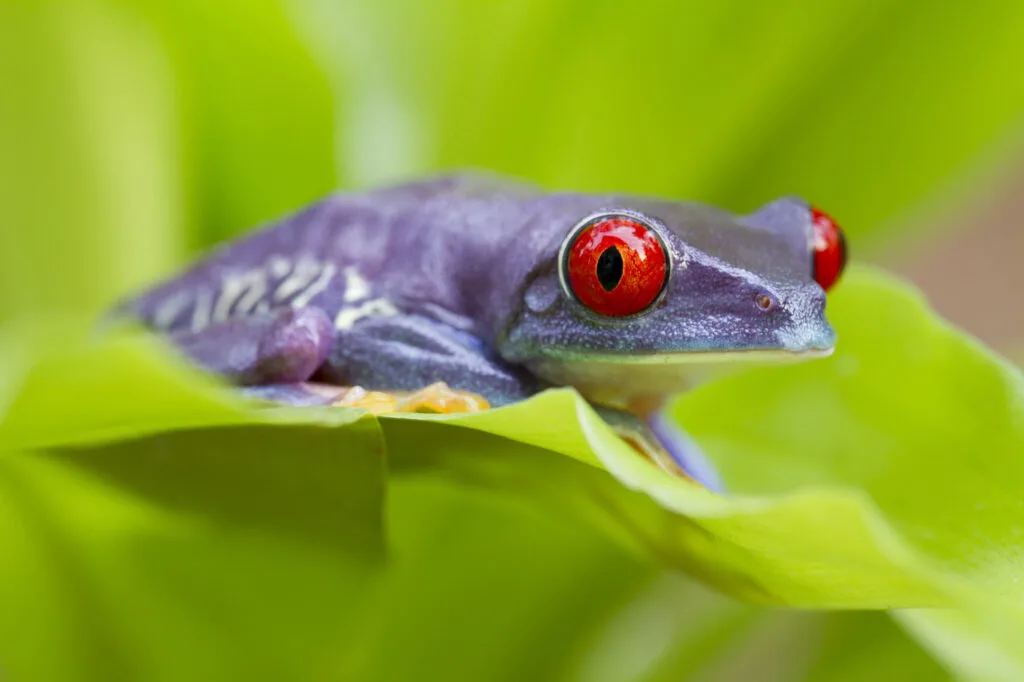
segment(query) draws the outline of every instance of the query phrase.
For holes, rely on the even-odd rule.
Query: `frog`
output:
[[[629,193],[556,191],[494,173],[459,172],[355,191],[338,191],[214,248],[183,270],[125,298],[110,312],[114,318],[138,321],[197,365],[262,403],[298,406],[353,406],[374,411],[468,412],[504,407],[556,387],[572,388],[643,458],[659,469],[717,493],[725,488],[704,451],[668,413],[671,398],[741,367],[803,361],[827,356],[835,350],[836,334],[825,314],[826,294],[841,276],[847,260],[845,235],[835,220],[797,195],[773,199],[749,213],[737,214],[705,203]]]

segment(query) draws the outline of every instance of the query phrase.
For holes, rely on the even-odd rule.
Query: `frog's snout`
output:
[[[836,332],[825,316],[826,300],[825,292],[819,286],[804,286],[788,292],[782,298],[780,307],[789,313],[789,321],[777,330],[776,335],[781,347],[787,350],[797,352],[812,352],[831,351],[836,344]]]

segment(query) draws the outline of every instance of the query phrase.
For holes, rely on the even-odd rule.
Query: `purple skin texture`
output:
[[[172,332],[169,337],[181,350],[207,369],[242,385],[290,384],[307,381],[325,361],[333,344],[333,323],[323,311],[317,308],[283,308],[261,316],[235,318],[199,331],[183,330]]]
[[[619,410],[691,387],[738,360],[800,360],[831,352],[836,337],[824,314],[825,294],[811,277],[811,208],[796,197],[777,200],[744,217],[702,204],[616,194],[547,193],[528,185],[488,175],[458,175],[358,193],[339,193],[218,249],[185,272],[122,304],[114,313],[133,317],[166,335],[197,362],[260,395],[300,405],[317,402],[296,384],[311,379],[378,390],[416,390],[437,381],[481,395],[496,406],[518,401],[552,384],[574,386],[597,407]],[[642,314],[626,318],[605,318],[585,308],[560,282],[560,247],[578,221],[604,210],[636,214],[657,231],[669,254],[670,273],[660,299]],[[646,417],[651,432],[688,473],[709,487],[718,488],[717,477],[689,439],[655,413]],[[754,303],[765,295],[774,302],[767,312]]]

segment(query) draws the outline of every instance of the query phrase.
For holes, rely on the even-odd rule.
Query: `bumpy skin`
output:
[[[263,387],[315,379],[382,390],[416,390],[436,381],[481,394],[496,406],[519,400],[550,384],[573,385],[596,404],[619,408],[689,387],[710,364],[695,361],[758,355],[741,351],[772,351],[795,357],[800,352],[831,349],[835,337],[824,316],[824,293],[810,275],[811,210],[799,199],[781,199],[744,218],[704,205],[632,196],[544,193],[532,187],[487,176],[456,176],[363,193],[335,195],[217,251],[180,276],[124,304],[118,309],[167,334],[202,364],[243,384]],[[584,217],[608,209],[640,213],[657,227],[671,255],[671,273],[663,297],[645,314],[625,319],[604,318],[588,311],[559,284],[559,248],[573,226]],[[669,442],[665,446],[681,461],[692,446]],[[775,302],[768,312],[754,304],[764,294]]]

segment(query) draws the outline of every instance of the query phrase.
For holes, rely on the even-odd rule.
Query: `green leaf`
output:
[[[337,647],[332,679],[379,681],[418,679],[512,682],[524,680],[568,680],[567,662],[588,648],[594,631],[648,584],[657,571],[571,520],[557,517],[527,499],[422,472],[390,478],[388,516],[393,560],[372,590],[368,609],[359,615],[359,634]]]
[[[85,469],[152,503],[207,518],[211,517],[288,536],[377,555],[383,551],[384,444],[375,420],[354,410],[253,410],[234,393],[204,377],[152,338],[118,333],[100,343],[75,342],[77,325],[24,325],[13,337],[38,338],[44,330],[65,339],[65,348],[40,356],[24,351],[13,382],[19,389],[0,425],[0,456],[44,458],[53,458]]]
[[[702,673],[713,679],[738,679],[797,680],[808,665],[823,679],[876,679],[863,673],[877,658],[915,673],[905,679],[940,680],[933,666],[879,615],[834,616],[770,612],[741,605],[675,576],[662,577],[595,535],[525,499],[424,473],[393,478],[388,512],[393,560],[385,567],[351,562],[350,555],[211,516],[166,507],[58,458],[21,455],[0,460],[0,538],[8,550],[0,561],[0,594],[8,608],[0,612],[0,657],[12,679],[57,680],[155,679],[329,679],[562,680],[659,682]],[[185,454],[171,442],[163,455]]]
[[[305,626],[287,632],[288,654],[268,651],[253,660],[207,652],[190,663],[189,674],[243,670],[249,665],[285,670],[295,654],[317,669],[381,680],[428,665],[477,679],[511,650],[538,652],[509,668],[509,679],[525,679],[562,665],[563,656],[538,641],[592,642],[597,624],[651,579],[651,564],[682,569],[744,600],[817,607],[961,606],[980,614],[983,595],[1013,595],[1015,460],[1022,438],[1021,374],[935,319],[917,297],[882,275],[856,270],[829,304],[842,341],[836,357],[803,365],[755,370],[701,389],[681,401],[678,414],[722,468],[736,495],[716,496],[661,472],[634,454],[569,390],[549,391],[521,404],[473,415],[368,419],[348,410],[256,408],[197,374],[150,337],[119,333],[100,342],[83,342],[73,326],[58,333],[67,347],[33,356],[37,344],[25,342],[0,431],[0,478],[5,546],[21,548],[0,565],[6,585],[32,585],[26,594],[7,594],[16,605],[38,593],[40,616],[22,636],[30,641],[16,663],[31,670],[30,653],[65,638],[76,647],[66,659],[86,670],[146,671],[167,665],[167,647],[157,645],[157,621],[210,622],[209,629],[175,630],[173,640],[186,649],[207,638],[229,648],[285,635],[253,624],[256,592],[288,593],[267,606],[275,622],[300,620],[320,633],[307,639]],[[419,634],[425,618],[444,607],[447,625],[478,636],[473,658]],[[360,558],[379,555],[382,535],[383,444],[389,459],[392,564],[382,573]],[[416,656],[406,660],[386,656],[391,641],[416,642]],[[486,612],[494,632],[510,633],[506,649],[478,626]],[[39,338],[28,326],[8,339]],[[347,644],[328,656],[330,635]],[[604,533],[605,540],[581,530],[580,521]],[[607,543],[609,539],[633,551],[632,560]],[[581,567],[601,565],[608,572],[580,573]],[[583,614],[591,614],[568,622],[554,613]],[[495,585],[511,590],[503,602]]]
[[[167,507],[135,493],[102,470],[85,471],[70,462],[33,453],[0,456],[0,536],[5,550],[0,561],[0,596],[6,606],[0,614],[0,665],[9,679],[98,681],[116,679],[174,680],[189,679],[317,679],[338,642],[350,640],[358,623],[346,619],[360,611],[377,567],[352,553],[350,528],[340,523],[333,543],[308,542],[298,533],[268,533],[258,522],[242,523],[180,507]],[[294,467],[289,478],[257,485],[243,470],[238,478],[217,477],[221,489],[275,494],[302,493],[307,486],[294,485],[302,470]],[[307,475],[330,476],[336,469],[322,464]],[[161,453],[172,458],[187,454],[168,445]],[[207,470],[193,462],[191,478],[201,477]],[[306,504],[300,495],[288,496],[289,504],[301,507]],[[143,449],[137,453],[151,462],[154,453]],[[177,477],[172,484],[189,486],[188,478]],[[267,450],[247,453],[251,458],[267,455]]]
[[[863,498],[852,491],[809,490],[770,499],[722,498],[660,472],[620,441],[573,392],[559,390],[492,413],[451,419],[453,426],[431,420],[390,417],[381,420],[393,469],[400,470],[426,467],[494,489],[526,495],[560,513],[569,513],[604,530],[652,560],[685,570],[737,597],[754,602],[809,606],[883,608],[894,605],[931,606],[951,603],[941,580],[916,561]],[[561,459],[552,455],[552,450],[569,456]],[[484,432],[453,428],[456,424]]]
[[[334,131],[337,103],[326,77],[294,30],[278,0],[237,3],[179,2],[51,2],[3,3],[0,7],[0,91],[0,204],[4,212],[4,228],[0,233],[0,321],[45,308],[98,311],[118,296],[168,273],[182,262],[189,248],[201,247],[306,204],[335,188]]]
[[[811,638],[820,631],[821,643],[807,674],[806,682],[871,682],[880,679],[931,681],[952,680],[952,676],[905,636],[888,617],[875,613],[855,613],[851,614],[830,614],[818,626],[819,630],[810,632]]]
[[[571,391],[555,391],[505,410],[452,419],[373,419],[343,410],[258,410],[195,373],[151,340],[123,337],[92,344],[79,326],[8,327],[0,342],[0,676],[15,679],[321,679],[327,678],[579,679],[573,666],[602,647],[598,627],[653,578],[652,564],[682,569],[745,600],[822,607],[960,604],[959,613],[912,611],[900,620],[966,679],[1018,679],[1015,645],[1021,638],[1014,500],[1021,499],[1021,379],[1004,362],[937,322],[915,297],[882,277],[852,275],[830,305],[843,341],[836,358],[802,367],[760,370],[699,391],[678,403],[679,418],[719,462],[736,494],[721,499],[670,479],[634,457]],[[967,9],[915,2],[654,3],[624,11],[608,2],[412,3],[90,1],[0,5],[0,200],[8,226],[0,234],[0,318],[53,305],[90,310],[178,263],[186,252],[302,204],[334,187],[337,163],[360,184],[443,167],[478,165],[532,177],[550,186],[651,192],[748,209],[778,194],[799,192],[839,217],[862,254],[892,222],[956,178],[1011,130],[1024,108],[1023,83],[1004,77],[1024,61],[1016,30],[1024,9],[984,0]],[[910,680],[943,678],[878,615],[771,614],[731,604],[709,622],[677,600],[675,614],[695,630],[673,633],[650,679],[735,670],[788,680],[806,663],[819,679],[872,679],[872,664]],[[288,20],[294,3],[321,40],[319,65]],[[580,519],[634,552],[631,557],[579,526]],[[794,661],[760,659],[758,646],[793,654]],[[658,624],[634,631],[658,641]],[[387,542],[392,562],[375,562]],[[391,479],[385,496],[385,445]]]
[[[0,195],[4,223],[0,233],[0,320],[45,308],[66,307],[96,311],[115,296],[170,267],[183,254],[182,207],[183,188],[177,157],[179,122],[173,100],[173,72],[151,26],[120,6],[96,3],[0,3]]]
[[[496,3],[385,1],[371,4],[306,0],[298,2],[355,114],[346,121],[343,158],[358,181],[371,182],[442,168],[481,166],[533,178],[551,187],[643,192],[712,201],[735,211],[747,211],[779,195],[797,193],[832,212],[849,232],[858,254],[877,244],[873,237],[895,228],[891,221],[962,177],[965,165],[976,163],[1014,130],[1024,109],[1024,81],[1001,76],[1024,65],[1024,47],[1018,37],[1024,7],[995,0],[939,7],[921,0],[748,3],[683,1],[636,4],[624,11],[619,3],[579,0]]]
[[[720,381],[682,399],[677,414],[721,468],[734,495],[722,498],[671,478],[638,458],[570,391],[553,391],[505,409],[445,419],[445,425],[399,416],[382,419],[393,466],[433,466],[497,486],[510,485],[577,512],[663,562],[680,567],[743,599],[794,605],[871,608],[962,604],[968,587],[979,592],[1017,594],[1015,558],[1022,550],[1016,536],[1020,500],[1024,494],[1024,468],[1015,453],[1024,452],[1024,380],[1014,368],[933,317],[920,299],[887,277],[857,269],[834,296],[831,314],[840,335],[839,351],[830,359],[792,367],[765,368]],[[456,423],[546,450],[524,448],[450,428]],[[554,460],[545,450],[569,454],[570,460]]]
[[[879,509],[893,529],[944,571],[962,576],[1002,595],[1019,594],[1014,558],[1024,552],[1017,529],[1024,483],[1024,464],[1018,455],[1024,451],[1024,376],[1011,365],[933,316],[919,297],[888,278],[858,270],[833,296],[829,313],[840,335],[838,352],[828,361],[789,368],[769,368],[721,382],[681,400],[677,414],[720,466],[735,492],[760,495],[784,492],[796,486],[846,486],[863,491]]]
[[[205,2],[201,0],[135,0],[131,5],[160,31],[162,42],[174,66],[179,91],[183,133],[183,153],[192,211],[192,247],[203,247],[309,203],[336,188],[334,129],[344,104],[332,91],[326,76],[289,20],[287,3],[280,0],[252,0],[245,2]]]
[[[848,682],[884,679],[947,681],[951,677],[881,612],[822,612],[756,608],[736,602],[675,574],[665,574],[648,584],[597,631],[569,679],[591,682],[670,682],[682,680],[757,680],[761,682],[815,681]]]
[[[1015,594],[1015,522],[1024,474],[1014,455],[1024,444],[1023,393],[1021,373],[935,319],[919,299],[884,276],[856,269],[835,296],[831,313],[840,335],[840,350],[833,358],[793,367],[768,367],[717,382],[682,399],[677,414],[720,466],[734,495],[719,497],[664,473],[635,455],[572,390],[548,391],[522,403],[482,413],[444,417],[393,415],[380,420],[393,472],[428,471],[529,498],[587,521],[651,560],[689,572],[744,600],[800,606],[862,608],[956,606],[975,593]],[[0,445],[13,449],[67,447],[182,428],[272,424],[336,428],[349,439],[352,412],[329,410],[254,410],[199,381],[182,363],[169,363],[152,340],[127,337],[47,359],[34,368],[0,429]],[[132,478],[145,475],[145,468],[115,467],[122,482],[160,498],[158,485]],[[243,515],[256,510],[243,504],[227,511]],[[107,467],[118,459],[106,455],[92,460]],[[216,498],[215,489],[202,488],[207,498]],[[238,436],[254,446],[260,437]]]
[[[387,496],[391,562],[370,562],[379,552],[382,497],[381,437],[375,422],[348,410],[272,410],[247,408],[146,339],[123,337],[82,349],[76,342],[27,366],[20,393],[0,431],[0,542],[5,548],[0,565],[0,667],[15,680],[343,679],[390,680],[425,674],[431,679],[464,680],[556,679],[565,652],[647,581],[653,571],[597,535],[543,512],[533,502],[413,476],[393,481]],[[10,449],[31,444],[38,449],[30,453]],[[601,566],[601,571],[581,573],[580,566]]]
[[[895,617],[935,658],[957,673],[959,679],[975,682],[1013,682],[1024,678],[1024,653],[1020,649],[1021,635],[1024,630],[1024,615],[1017,605],[1004,603],[999,605],[987,605],[967,610],[916,610],[897,613]]]

